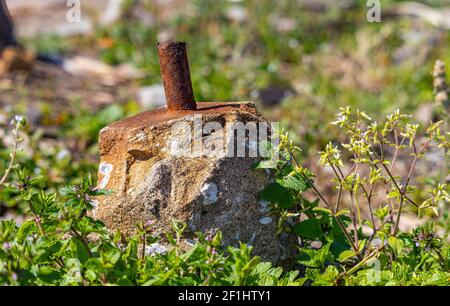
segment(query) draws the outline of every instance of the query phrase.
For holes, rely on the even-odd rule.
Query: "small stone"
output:
[[[99,202],[98,200],[91,200],[90,203],[93,207],[92,210],[91,210],[94,217],[95,219],[96,215],[96,212],[98,208]]]
[[[145,142],[147,139],[147,137],[145,133],[143,132],[136,134],[135,137],[132,138],[132,141],[139,142]]]
[[[103,163],[101,163],[99,167],[99,172],[104,175],[107,175],[112,171],[113,167],[111,164]]]
[[[201,190],[201,192],[203,196],[203,203],[204,205],[208,205],[216,203],[218,199],[217,197],[218,189],[216,184],[212,183],[206,183]]]
[[[237,193],[235,197],[234,202],[239,205],[244,203],[244,194],[242,193]]]
[[[268,201],[264,200],[259,200],[261,201],[258,201],[259,206],[263,208],[264,208],[268,207],[270,203]]]
[[[264,217],[260,219],[259,222],[260,224],[267,225],[271,223],[273,222],[271,221],[273,221],[271,217]]]
[[[99,185],[100,189],[104,189],[108,183],[110,178],[110,175],[112,171],[113,167],[111,164],[104,163],[102,162],[99,167],[99,173],[104,176],[103,177],[101,180]]]
[[[197,230],[197,226],[196,225],[199,221],[200,220],[200,216],[197,214],[193,214],[189,219],[187,224],[188,224],[189,229],[193,232],[195,232]]]
[[[259,202],[258,200],[259,208],[258,206],[258,211],[262,213],[268,213],[270,210],[269,206],[269,202],[264,200],[260,200]]]

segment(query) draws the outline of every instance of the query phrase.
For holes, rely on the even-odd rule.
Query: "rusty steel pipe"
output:
[[[186,48],[186,43],[182,42],[164,42],[157,44],[162,77],[167,104],[167,108],[169,111],[190,110],[196,110],[197,108],[191,81],[190,72]]]

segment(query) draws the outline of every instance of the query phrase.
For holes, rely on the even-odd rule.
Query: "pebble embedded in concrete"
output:
[[[92,213],[95,219],[96,215],[96,212],[98,208],[99,202],[98,200],[91,200],[90,203],[93,207],[92,209]]]
[[[203,194],[203,203],[204,205],[208,205],[216,203],[218,201],[217,192],[218,194],[218,189],[216,184],[212,183],[207,183],[202,187],[201,192],[202,196]]]
[[[99,185],[100,189],[104,189],[108,183],[110,178],[110,175],[113,169],[113,166],[110,164],[104,163],[102,162],[99,167],[99,171],[103,176],[103,177]]]
[[[268,225],[268,224],[272,223],[272,218],[270,217],[264,217],[260,219],[259,222],[260,223],[264,225]]]
[[[264,200],[259,200],[261,201],[258,201],[259,206],[258,207],[258,211],[262,213],[268,213],[270,210],[269,206],[269,202]]]
[[[147,140],[147,137],[145,133],[143,132],[136,134],[135,139],[134,137],[135,141],[139,142],[143,142]]]

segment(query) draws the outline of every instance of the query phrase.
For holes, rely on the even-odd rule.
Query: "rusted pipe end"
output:
[[[182,42],[164,42],[157,44],[162,77],[167,103],[167,108],[169,111],[190,110],[196,110],[196,104],[191,81],[190,72],[186,48],[186,43]]]

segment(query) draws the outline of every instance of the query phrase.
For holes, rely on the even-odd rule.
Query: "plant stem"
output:
[[[367,249],[370,245],[372,241],[375,237],[376,235],[390,219],[391,217],[391,215],[387,217],[378,228],[375,228],[374,226],[374,230],[372,234],[367,241],[362,251],[361,250],[361,254],[364,254]]]
[[[146,237],[145,233],[143,233],[142,238],[142,261],[144,261],[145,257],[145,251],[146,241]]]
[[[17,125],[13,132],[14,136],[13,143],[13,150],[11,154],[10,160],[7,168],[6,169],[4,174],[0,180],[0,188],[5,185],[4,184],[13,166],[17,151],[18,140],[17,142],[18,137],[19,125]]]
[[[335,206],[335,212],[334,210],[335,215],[339,210],[342,196],[342,190],[343,186],[341,182],[339,187],[338,194],[338,195]]]
[[[357,253],[358,253],[358,248],[356,247],[354,242],[350,235],[345,227],[345,226],[340,219],[339,216],[335,216],[336,221],[338,224],[338,225],[343,232],[346,238],[350,244],[353,250]]]
[[[396,219],[393,230],[392,235],[393,236],[395,237],[397,235],[399,228],[400,221],[401,217],[402,209],[404,201],[404,197],[401,197],[398,210]]]
[[[358,270],[372,258],[378,254],[384,247],[385,246],[380,246],[371,253],[365,257],[358,263],[354,266],[348,270],[342,273],[336,278],[335,283],[338,284],[344,277],[352,274]]]
[[[358,225],[356,212],[356,208],[354,196],[354,192],[352,191],[350,191],[350,196],[352,208],[352,218],[354,237],[356,246],[358,246],[359,245],[358,240]]]
[[[302,176],[309,184],[324,203],[328,208],[331,208],[331,206],[321,193],[314,185],[312,181],[302,172],[299,173],[302,175]],[[301,167],[300,166],[292,152],[289,152],[297,167]]]
[[[418,207],[418,206],[414,201],[410,199],[398,185],[395,179],[392,174],[389,170],[384,163],[381,163],[381,164],[390,178],[396,188],[405,199],[409,202],[416,207]]]
[[[447,266],[447,262],[440,252],[438,250],[434,249],[434,250],[437,255],[439,259],[440,264],[443,269],[447,271],[449,271],[448,267]]]
[[[70,228],[72,233],[80,240],[85,248],[89,255],[89,257],[93,257],[93,255],[91,251],[87,242],[86,242],[84,237],[79,233],[78,232],[72,225]]]
[[[42,236],[46,236],[46,234],[43,228],[42,224],[40,220],[40,218],[36,212],[31,201],[28,201],[29,206],[34,216],[34,219],[39,231]]]

